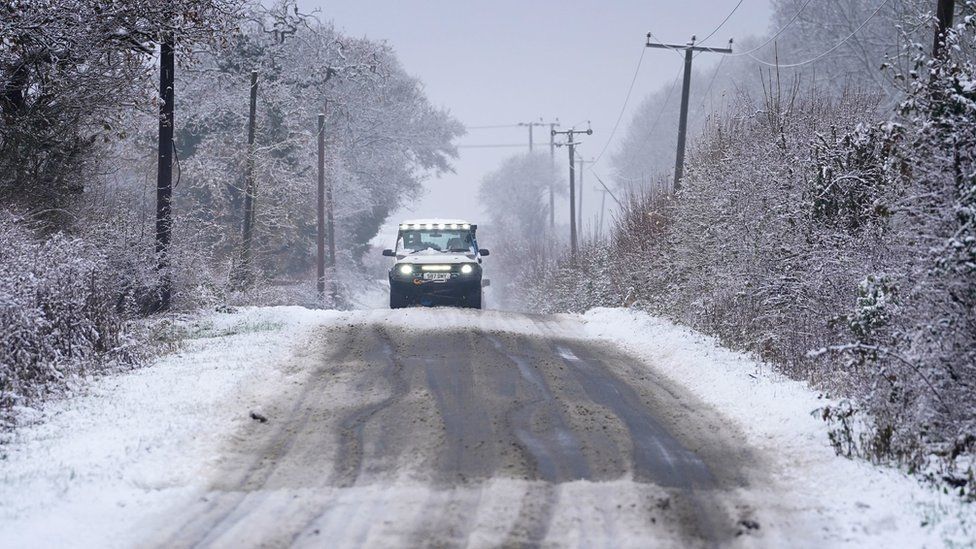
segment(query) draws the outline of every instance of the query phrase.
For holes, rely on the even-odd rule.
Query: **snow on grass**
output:
[[[646,313],[631,310],[598,308],[581,315],[589,336],[609,340],[642,359],[661,374],[684,387],[740,425],[749,444],[773,461],[774,481],[780,491],[757,489],[751,496],[756,507],[765,510],[775,523],[763,525],[767,542],[780,539],[785,546],[821,540],[830,545],[894,547],[970,546],[976,538],[976,507],[942,493],[897,470],[837,456],[828,442],[827,426],[814,412],[830,402],[804,383],[788,379],[752,357],[723,348],[716,340]]]
[[[235,314],[214,314],[181,324],[188,337],[181,352],[163,357],[151,367],[96,380],[84,395],[52,403],[43,409],[44,420],[17,430],[12,441],[0,449],[0,546],[9,547],[105,546],[106,539],[119,546],[132,546],[137,540],[128,539],[134,522],[202,489],[208,467],[224,437],[248,418],[260,393],[274,393],[287,379],[278,368],[312,327],[341,317],[338,313],[312,311],[297,307],[243,309]]]

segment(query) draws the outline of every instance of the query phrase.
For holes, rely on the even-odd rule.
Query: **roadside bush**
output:
[[[130,342],[126,327],[127,312],[131,309],[131,297],[125,294],[116,270],[105,255],[80,239],[59,233],[40,239],[24,221],[8,213],[0,213],[0,429],[12,426],[17,412],[36,404],[40,399],[62,392],[90,374],[134,363],[139,356]]]
[[[848,399],[840,407],[820,411],[833,428],[831,439],[840,453],[902,465],[976,500],[973,462],[976,446],[976,188],[976,65],[968,54],[976,48],[976,17],[967,17],[951,39],[950,58],[934,63],[920,56],[915,71],[897,78],[905,86],[905,99],[897,113],[882,111],[876,97],[850,91],[836,99],[815,90],[770,91],[759,105],[744,96],[728,115],[713,121],[690,158],[681,190],[673,196],[638,195],[623,209],[610,242],[585,246],[575,263],[567,260],[547,268],[545,276],[525,280],[527,302],[542,311],[581,311],[594,306],[637,306],[716,336],[731,347],[753,351],[791,376]]]

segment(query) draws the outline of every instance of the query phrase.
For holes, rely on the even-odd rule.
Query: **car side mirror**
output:
[[[490,254],[489,250],[487,249],[481,249],[480,248],[479,253],[481,256],[489,256]]]
[[[396,254],[394,250],[390,249],[384,249],[382,253],[383,256],[390,257],[396,257]]]

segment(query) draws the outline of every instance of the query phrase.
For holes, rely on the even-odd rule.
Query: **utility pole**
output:
[[[583,227],[583,204],[584,184],[584,180],[583,176],[584,172],[584,165],[587,161],[583,158],[579,158],[579,192],[577,216],[579,229],[582,233]]]
[[[705,52],[731,54],[732,39],[730,39],[728,48],[718,48],[695,46],[696,37],[692,36],[691,42],[684,45],[679,45],[659,43],[654,43],[650,41],[652,35],[648,32],[646,47],[684,51],[684,68],[682,94],[674,177],[674,191],[678,191],[683,174],[687,128],[688,108],[693,57],[695,52]]]
[[[605,189],[597,189],[602,193],[598,229],[597,233],[598,235],[598,240],[602,240],[604,221],[604,216],[606,196],[609,191]]]
[[[258,72],[252,69],[251,76],[249,114],[248,120],[247,155],[245,170],[244,214],[242,232],[242,245],[239,283],[242,288],[249,287],[251,280],[251,269],[253,226],[254,222],[254,204],[256,188],[254,177],[254,151],[257,87]]]
[[[944,45],[947,32],[952,27],[954,14],[955,4],[955,0],[937,0],[936,17],[937,15],[937,24],[932,53],[933,59],[938,59],[943,55]]]
[[[619,207],[623,207],[620,201],[606,185],[595,171],[592,171],[594,176],[603,188],[599,189],[603,194],[601,203],[600,224],[600,231],[602,236],[604,213],[604,209],[606,196],[609,195]]]
[[[324,302],[326,269],[328,268],[331,276],[331,283],[330,292],[333,306],[337,305],[338,291],[336,276],[336,248],[334,222],[333,187],[331,178],[327,187],[325,180],[325,114],[318,114],[317,208],[317,236],[316,240],[317,256],[317,291],[320,302]],[[326,241],[326,234],[328,238],[329,255],[327,262],[325,253]]]
[[[166,32],[163,37],[160,46],[160,93],[162,94],[159,114],[157,186],[156,203],[156,241],[155,250],[157,258],[157,269],[160,279],[159,298],[153,307],[156,311],[164,311],[170,308],[172,288],[172,277],[170,272],[169,251],[171,240],[172,218],[172,172],[174,123],[175,47],[175,39],[172,32]]]
[[[549,124],[550,134],[550,155],[551,165],[555,168],[555,128],[559,125],[558,121]],[[552,231],[555,225],[554,184],[551,183],[549,187],[549,202],[550,224],[550,230]]]
[[[320,303],[324,302],[325,292],[325,210],[324,145],[325,114],[319,113],[318,118],[318,146],[317,169],[317,236],[316,240],[317,256],[317,269],[316,288]]]
[[[559,124],[558,119],[554,122],[546,123],[538,120],[538,122],[519,122],[518,126],[528,127],[529,145],[529,149],[530,155],[534,150],[533,127],[538,126],[544,126],[548,125],[550,130],[550,159],[553,166],[555,165],[555,151],[554,130]],[[554,201],[554,188],[550,184],[549,194],[550,229],[553,229],[555,224]]]
[[[588,128],[585,132],[578,132],[572,129],[565,131],[550,130],[552,136],[559,134],[567,135],[567,142],[569,154],[569,183],[570,223],[570,238],[572,259],[575,261],[578,249],[577,238],[577,232],[575,206],[575,148],[574,135],[577,133],[584,133],[592,136],[593,130]]]
[[[526,127],[528,128],[529,146],[529,151],[531,154],[534,150],[533,128],[536,126],[545,126],[546,123],[541,122],[541,118],[539,122],[522,122],[518,123],[518,126]]]
[[[332,305],[338,308],[338,286],[336,262],[336,246],[334,216],[334,195],[333,191],[334,181],[334,177],[331,177],[325,190],[326,194],[327,209],[326,216],[326,229],[328,234],[329,254],[329,261],[328,265],[331,275],[331,291]]]

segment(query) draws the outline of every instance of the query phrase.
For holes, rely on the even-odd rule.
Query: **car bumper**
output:
[[[464,279],[454,279],[441,282],[422,281],[418,279],[390,278],[390,294],[395,294],[410,302],[428,305],[463,302],[473,295],[481,292],[481,276]]]

